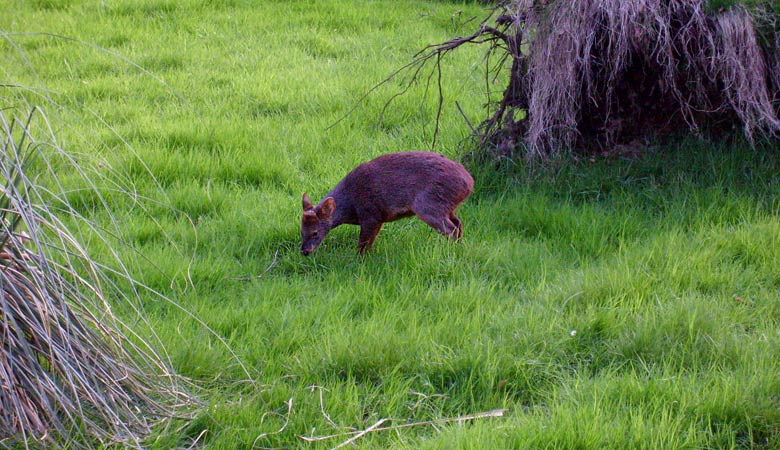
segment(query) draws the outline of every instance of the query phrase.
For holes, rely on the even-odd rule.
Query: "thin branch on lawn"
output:
[[[336,450],[352,443],[358,439],[371,432],[377,430],[380,425],[389,420],[390,419],[384,418],[378,421],[374,424],[368,428],[364,430],[359,432],[354,436],[341,443],[331,450]]]
[[[378,432],[424,426],[435,426],[450,423],[458,423],[485,418],[495,418],[502,417],[507,409],[496,409],[488,411],[451,418],[436,419],[419,422],[402,424],[394,426],[382,427],[378,426],[389,420],[389,418],[384,418],[365,430],[320,436],[310,437],[299,435],[298,437],[307,442],[317,442],[347,436],[355,436],[348,443],[352,442],[359,437],[372,432]]]
[[[381,123],[385,111],[394,100],[408,91],[419,79],[420,72],[432,58],[436,57],[440,80],[441,76],[440,60],[443,55],[467,43],[476,44],[504,42],[508,42],[509,37],[503,32],[486,24],[487,20],[500,8],[496,7],[491,10],[489,15],[483,20],[479,30],[468,36],[456,38],[441,44],[430,44],[414,55],[413,60],[393,72],[386,78],[373,86],[357,100],[353,106],[343,115],[324,130],[327,131],[334,127],[351,115],[364,100],[382,86],[392,81],[396,76],[409,70],[413,70],[413,74],[406,82],[406,86],[399,92],[392,95],[382,108],[378,122]],[[440,91],[439,102],[436,125],[436,132],[438,132],[439,120],[441,113],[443,98]],[[434,143],[436,138],[434,134]]]
[[[278,262],[279,249],[277,249],[271,262],[266,268],[263,272],[255,276],[251,276],[241,277],[234,278],[235,281],[250,281],[258,279],[262,279],[273,267],[275,267]]]

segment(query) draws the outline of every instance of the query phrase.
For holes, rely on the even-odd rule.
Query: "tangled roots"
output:
[[[489,53],[497,52],[511,60],[509,84],[502,99],[493,105],[493,111],[480,128],[482,143],[499,156],[524,156],[530,159],[545,159],[571,147],[586,151],[601,151],[648,136],[688,132],[726,132],[737,127],[751,143],[756,134],[775,136],[780,129],[775,98],[780,86],[778,42],[772,11],[735,6],[727,10],[709,11],[704,0],[511,0],[500,3],[475,34],[432,47],[416,61],[421,64],[464,43],[490,43]]]

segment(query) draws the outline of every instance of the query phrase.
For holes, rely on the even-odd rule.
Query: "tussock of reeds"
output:
[[[9,117],[7,110],[0,112],[0,190],[0,386],[0,447],[46,447],[91,448],[97,443],[137,447],[163,419],[185,413],[193,400],[156,348],[112,313],[112,305],[119,301],[134,305],[143,286],[135,282],[119,258],[112,261],[96,261],[75,236],[86,237],[107,246],[115,245],[111,231],[97,226],[78,214],[68,203],[64,190],[57,177],[61,173],[81,175],[90,190],[95,177],[56,144],[47,121],[40,111],[35,110],[27,117]],[[133,328],[144,323],[136,318]],[[68,231],[78,227],[78,233]]]
[[[490,59],[503,58],[511,62],[509,82],[502,98],[493,104],[494,110],[480,128],[483,143],[501,156],[525,156],[531,159],[546,158],[571,148],[610,152],[611,147],[652,136],[686,132],[719,134],[737,128],[751,141],[757,134],[775,136],[780,129],[775,99],[780,81],[774,12],[761,6],[718,8],[713,11],[705,0],[552,0],[548,1],[513,0],[500,2],[472,36],[456,39],[432,47],[420,55],[415,63],[422,64],[465,43],[488,43]],[[499,72],[488,70],[488,76],[497,77]]]

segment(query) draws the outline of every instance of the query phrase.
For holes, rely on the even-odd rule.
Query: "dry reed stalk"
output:
[[[767,81],[768,67],[764,57],[764,53],[758,42],[752,16],[746,10],[738,8],[716,16],[716,35],[718,42],[712,68],[722,82],[724,95],[731,107],[739,116],[743,124],[745,135],[752,139],[754,130],[766,129],[780,130],[780,122],[773,107]]]
[[[139,291],[146,288],[133,280],[120,258],[105,264],[94,260],[86,247],[81,245],[67,225],[80,227],[79,236],[87,235],[109,247],[116,244],[112,230],[103,230],[79,215],[70,205],[56,174],[57,170],[84,175],[90,189],[94,189],[101,207],[105,202],[83,168],[56,144],[52,136],[45,140],[36,139],[36,133],[50,133],[51,129],[43,114],[34,109],[26,119],[9,118],[0,110],[0,255],[0,446],[91,448],[97,444],[118,444],[139,449],[143,440],[165,419],[186,414],[193,403],[187,384],[173,373],[166,358],[155,350],[159,343],[153,344],[134,331],[112,312],[112,304],[120,303],[134,307]]]

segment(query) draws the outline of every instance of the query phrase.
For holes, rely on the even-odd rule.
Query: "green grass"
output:
[[[0,88],[4,106],[18,107],[20,95],[53,115],[62,147],[100,159],[123,186],[131,182],[144,199],[138,203],[101,185],[125,236],[144,258],[128,255],[141,279],[199,317],[214,333],[170,304],[150,297],[144,306],[177,371],[199,382],[206,409],[191,425],[161,433],[149,448],[181,446],[199,437],[208,449],[273,448],[333,448],[349,436],[309,443],[300,438],[364,429],[387,417],[391,426],[507,408],[504,417],[372,433],[355,440],[357,448],[483,449],[488,448],[777,448],[780,440],[780,157],[772,147],[751,150],[742,144],[681,142],[640,161],[600,161],[539,170],[508,164],[498,167],[470,166],[477,182],[475,193],[459,210],[465,225],[465,241],[454,246],[416,219],[387,224],[367,257],[356,256],[356,227],[336,228],[315,255],[305,258],[298,253],[301,192],[317,200],[356,164],[383,153],[430,146],[436,112],[435,81],[424,102],[424,83],[395,101],[378,124],[383,104],[404,85],[398,79],[375,92],[339,123],[366,91],[405,63],[422,47],[471,30],[459,22],[484,13],[478,4],[412,1],[183,2],[144,0],[108,2],[15,0],[0,18],[0,31],[22,33],[0,41],[2,82],[46,90]],[[446,63],[444,77],[445,104],[437,150],[452,157],[468,151],[468,127],[454,105],[456,99],[474,124],[483,116],[484,84],[478,50],[468,50]],[[102,222],[94,194],[75,191],[68,196],[80,212]],[[251,375],[252,381],[220,340],[225,339]]]

